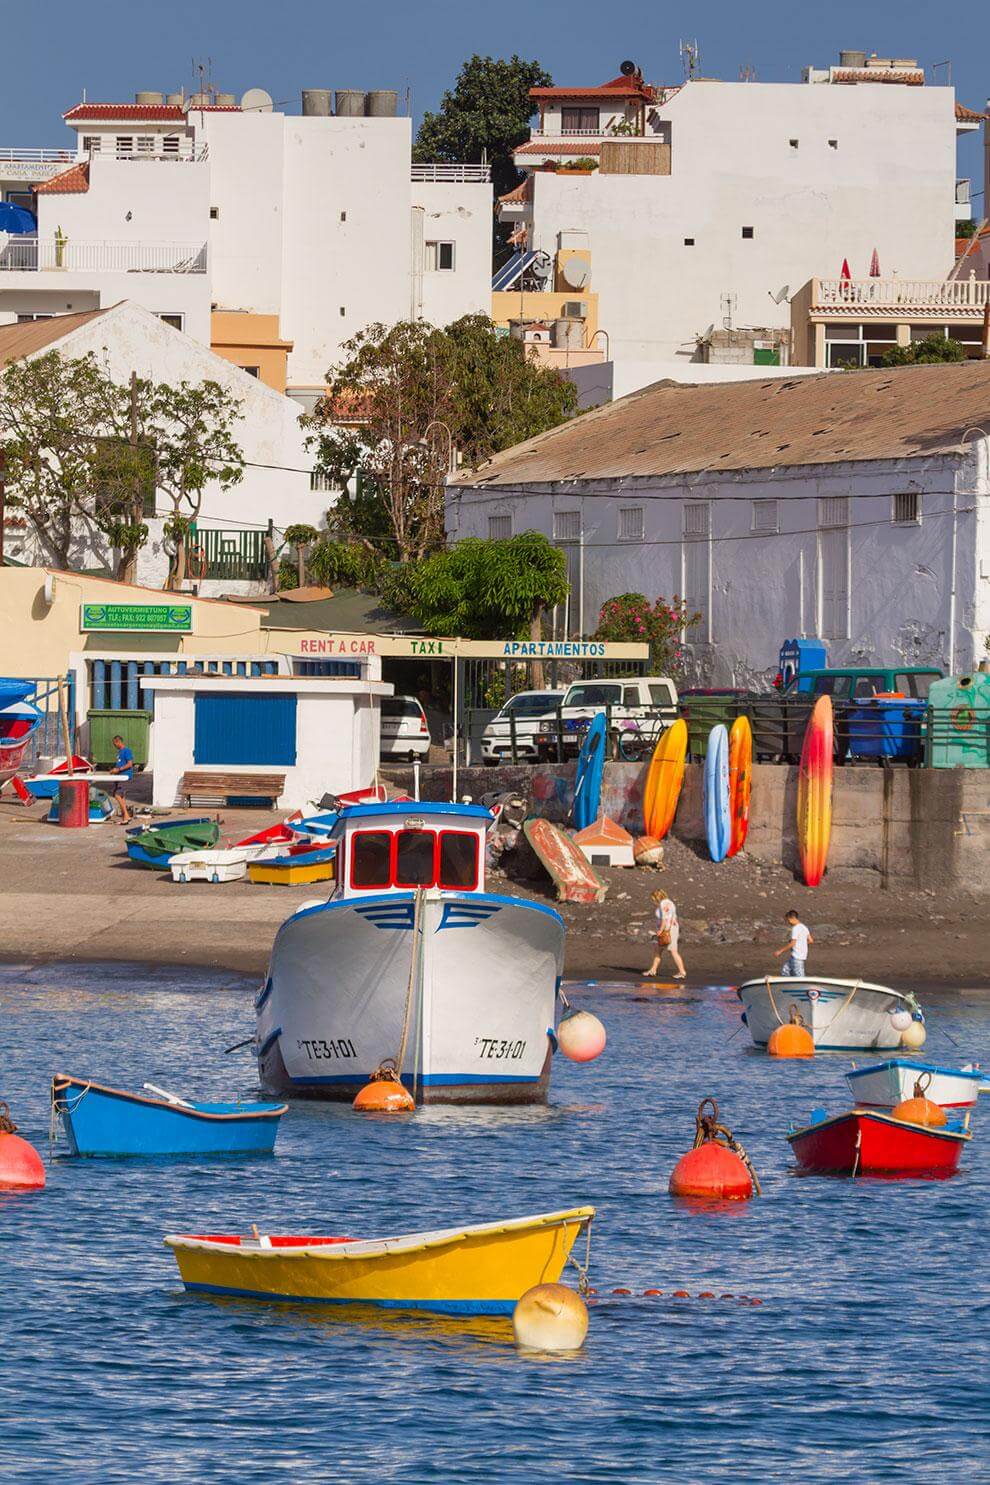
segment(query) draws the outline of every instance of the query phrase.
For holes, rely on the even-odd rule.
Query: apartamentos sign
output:
[[[83,633],[112,631],[121,632],[192,633],[192,604],[151,604],[85,603],[81,605],[80,629]]]
[[[471,658],[516,661],[539,660],[581,660],[585,661],[644,660],[649,657],[649,646],[643,643],[572,640],[471,640],[444,637],[372,635],[345,633],[331,633],[326,635],[301,637],[298,642],[300,655],[312,658],[349,658],[398,656],[442,659]]]

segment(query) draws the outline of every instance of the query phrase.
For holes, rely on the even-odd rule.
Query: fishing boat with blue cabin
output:
[[[56,1074],[52,1081],[51,1096],[53,1131],[61,1124],[71,1155],[85,1157],[164,1157],[222,1155],[230,1156],[271,1153],[286,1105],[267,1102],[208,1102],[186,1099],[147,1083],[139,1094],[64,1074]]]
[[[493,815],[476,804],[394,801],[345,807],[332,831],[338,865],[331,897],[301,907],[278,929],[267,979],[256,1001],[258,1068],[264,1087],[303,1096],[349,1101],[389,1056],[400,1063],[400,1076],[418,1102],[539,1103],[547,1098],[565,934],[563,919],[550,906],[485,891],[485,837]]]

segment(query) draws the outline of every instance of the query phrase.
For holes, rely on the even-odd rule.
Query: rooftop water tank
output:
[[[182,106],[185,100],[183,91],[169,93],[166,97],[166,103],[170,106]]]
[[[211,103],[211,98],[209,94],[205,92],[198,92],[193,94],[188,98],[187,105],[190,109],[202,108],[209,107]]]
[[[330,116],[332,111],[332,94],[330,89],[303,89],[302,94],[302,116],[318,116],[323,117]]]
[[[236,107],[236,101],[235,94],[224,92],[216,94],[215,101],[216,106],[221,107]]]
[[[865,51],[847,50],[841,50],[839,56],[839,64],[841,68],[856,69],[860,69],[866,67],[866,55]]]
[[[135,104],[143,106],[162,106],[164,102],[164,97],[161,92],[151,91],[141,91],[135,93]]]
[[[365,110],[368,117],[395,117],[397,113],[397,106],[398,96],[395,90],[372,90],[367,93]]]
[[[340,117],[354,117],[365,116],[365,95],[363,90],[337,89],[335,95],[335,114]]]

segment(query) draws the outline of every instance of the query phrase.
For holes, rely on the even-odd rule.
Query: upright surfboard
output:
[[[733,722],[729,735],[729,793],[730,815],[730,843],[727,855],[732,858],[744,846],[748,832],[751,792],[753,743],[751,725],[748,716],[740,716]]]
[[[834,725],[831,696],[823,695],[817,699],[806,729],[799,768],[797,808],[797,839],[803,875],[807,886],[818,886],[826,869],[831,833],[834,754]]]
[[[729,796],[728,734],[724,724],[717,724],[710,732],[704,768],[703,791],[704,815],[707,842],[712,861],[721,862],[728,853],[731,836]]]
[[[644,794],[644,821],[646,835],[661,841],[667,833],[673,822],[683,781],[688,740],[688,729],[685,721],[679,717],[662,735],[656,745],[648,770]]]
[[[573,811],[573,823],[578,830],[585,829],[595,821],[599,812],[607,736],[606,716],[604,712],[598,712],[592,719],[578,754]]]

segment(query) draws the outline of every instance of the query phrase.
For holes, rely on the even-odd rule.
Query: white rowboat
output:
[[[801,978],[769,976],[744,983],[736,992],[744,1008],[744,1018],[755,1045],[765,1046],[776,1027],[789,1021],[792,1007],[799,1013],[819,1050],[893,1050],[901,1045],[901,1032],[892,1020],[894,1013],[903,1010],[913,1014],[919,1009],[914,997],[866,981],[809,977]]]
[[[893,1058],[882,1062],[854,1068],[845,1076],[857,1106],[889,1108],[913,1096],[916,1082],[927,1074],[930,1080],[924,1090],[925,1097],[944,1108],[969,1108],[975,1105],[987,1074],[971,1066],[953,1069],[910,1058]]]

